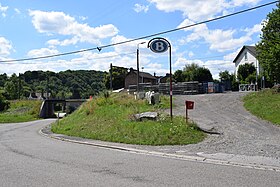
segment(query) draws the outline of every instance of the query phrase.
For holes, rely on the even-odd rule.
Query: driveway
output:
[[[230,93],[194,95],[174,95],[174,100],[173,115],[180,115],[185,116],[185,101],[188,100],[195,102],[194,110],[188,110],[189,118],[195,122],[204,129],[212,130],[212,132],[217,132],[221,134],[209,134],[205,141],[198,144],[179,146],[159,146],[153,147],[145,146],[141,146],[140,149],[151,150],[174,154],[204,156],[202,157],[241,163],[251,164],[280,166],[280,127],[263,120],[259,119],[248,112],[243,106],[242,97],[248,93],[242,92],[228,92]]]
[[[177,115],[185,115],[185,109],[184,104],[185,100],[190,100],[195,102],[195,109],[189,111],[190,118],[197,123],[205,128],[209,129],[214,128],[214,130],[223,134],[219,135],[210,135],[208,139],[197,146],[189,146],[191,151],[202,151],[208,153],[215,153],[220,152],[245,155],[254,156],[280,157],[280,128],[266,121],[259,119],[248,112],[243,106],[242,97],[247,93],[233,92],[228,93],[184,96],[175,96],[175,102],[176,106],[173,112]]]

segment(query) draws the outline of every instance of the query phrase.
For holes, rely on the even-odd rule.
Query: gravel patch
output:
[[[195,106],[194,110],[188,110],[189,117],[200,126],[207,129],[214,129],[222,134],[219,135],[208,135],[208,138],[204,141],[195,145],[188,145],[180,150],[185,149],[186,152],[203,152],[208,154],[221,153],[235,154],[253,156],[259,156],[272,157],[276,158],[280,157],[280,128],[266,121],[259,119],[248,112],[243,106],[242,97],[248,93],[236,92],[228,92],[230,93],[195,95],[182,95],[174,96],[175,100],[174,115],[185,115],[185,108],[184,104],[186,100],[195,101]]]

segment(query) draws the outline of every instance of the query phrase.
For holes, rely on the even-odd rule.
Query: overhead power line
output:
[[[30,58],[26,58],[9,60],[0,60],[0,62],[12,62],[25,61],[43,59],[56,57],[70,55],[85,52],[95,50],[101,51],[104,48],[112,47],[114,46],[132,42],[157,36],[162,35],[169,33],[174,32],[188,28],[207,23],[223,19],[229,17],[233,16],[247,12],[261,8],[272,4],[279,3],[279,0],[275,1],[273,1],[268,3],[257,6],[243,10],[229,14],[215,18],[203,21],[185,26],[180,27],[173,29],[153,34],[140,37],[133,39],[128,40],[107,45],[91,48],[80,50],[69,52],[43,56]]]
[[[126,55],[136,54],[136,52],[130,52],[128,53],[121,53],[113,55],[106,56],[96,57],[88,58],[85,60],[95,60],[104,59],[116,57]],[[6,61],[2,62],[2,64],[13,65],[17,64],[15,63],[11,63],[11,61],[9,62],[4,62]],[[26,63],[20,63],[23,64],[27,65],[34,64],[39,64],[35,62],[28,62]],[[83,59],[79,60],[75,60],[78,61],[86,61]],[[15,62],[14,60],[13,62]]]

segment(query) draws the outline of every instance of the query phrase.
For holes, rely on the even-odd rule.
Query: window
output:
[[[245,56],[245,61],[249,60],[248,59],[247,52],[245,52],[244,58]]]

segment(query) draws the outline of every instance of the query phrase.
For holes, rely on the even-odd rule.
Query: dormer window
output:
[[[248,59],[247,52],[246,51],[244,57],[246,62]]]

